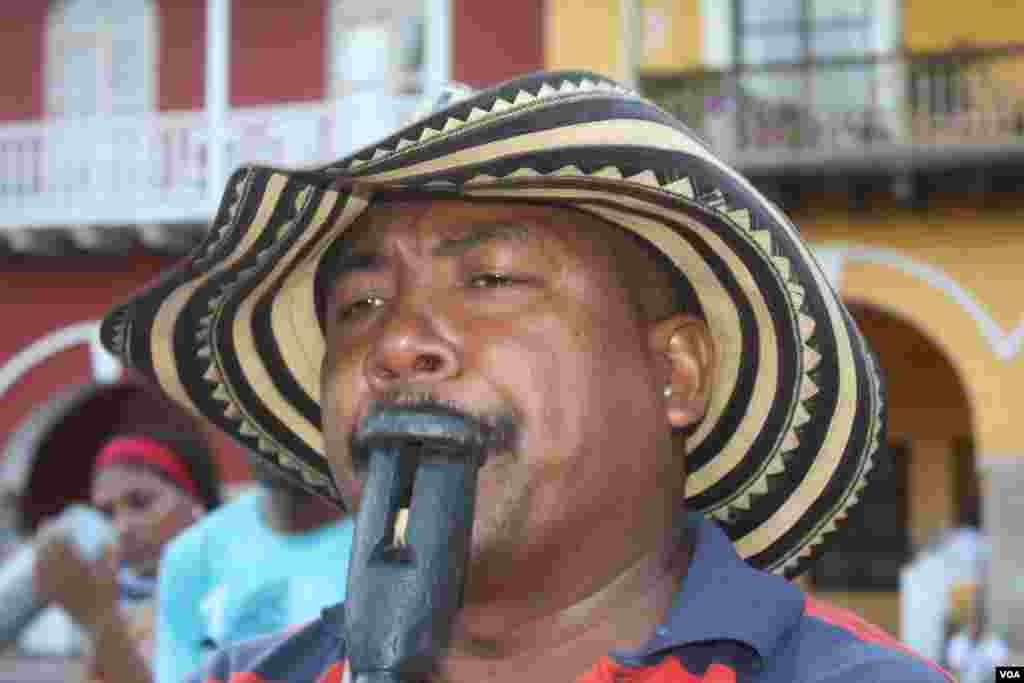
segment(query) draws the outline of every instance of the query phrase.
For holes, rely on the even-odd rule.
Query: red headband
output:
[[[127,464],[142,465],[153,467],[166,476],[174,483],[186,492],[197,498],[201,498],[198,487],[181,458],[169,448],[150,438],[137,436],[115,437],[101,451],[95,460],[95,468],[99,469],[107,466]]]

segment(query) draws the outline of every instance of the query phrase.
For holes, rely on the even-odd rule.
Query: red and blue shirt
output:
[[[954,680],[940,668],[912,652],[889,635],[850,612],[815,600],[786,579],[753,569],[738,557],[730,541],[716,525],[697,514],[690,514],[693,552],[688,572],[674,604],[652,638],[638,652],[609,652],[573,683],[877,683],[950,683]],[[338,607],[326,609],[322,617],[292,632],[245,641],[218,653],[190,683],[342,683],[345,679],[344,638],[336,628]]]

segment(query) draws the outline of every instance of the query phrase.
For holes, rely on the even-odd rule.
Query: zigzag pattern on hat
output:
[[[225,210],[223,219],[212,224],[205,244],[200,247],[203,252],[194,258],[197,265],[204,266],[208,263],[216,251],[216,246],[229,234],[231,226],[235,224],[238,215],[238,211],[243,202],[248,184],[252,176],[252,171],[248,171],[232,186],[227,187],[232,200]]]
[[[662,185],[652,169],[626,177],[613,165],[585,175],[577,166],[568,165],[547,175],[586,176],[611,178],[658,188],[704,204],[727,217],[732,223],[746,231],[767,255],[787,286],[794,308],[797,312],[800,335],[803,343],[802,376],[799,395],[789,427],[782,435],[780,445],[753,477],[733,496],[712,509],[702,511],[723,522],[730,522],[736,510],[748,511],[756,498],[769,492],[769,476],[783,474],[786,467],[784,456],[800,446],[798,430],[812,419],[806,402],[820,392],[811,375],[821,361],[821,354],[810,344],[816,325],[814,318],[803,312],[805,289],[793,275],[789,259],[773,253],[771,231],[758,229],[753,224],[749,210],[731,208],[724,194],[717,190],[697,198],[692,181],[686,177]],[[884,401],[877,400],[871,439],[868,445],[863,475],[857,479],[850,494],[841,504],[842,508],[821,527],[811,532],[812,539],[799,552],[784,563],[783,571],[794,571],[812,556],[816,548],[847,519],[849,512],[858,502],[869,481],[866,475],[872,471],[880,445]],[[543,175],[532,169],[522,168],[502,178],[538,176]],[[873,388],[881,386],[877,363],[869,360]],[[483,184],[503,179],[494,176],[482,175],[469,180],[467,184]]]
[[[881,435],[885,402],[880,396],[875,400],[876,410],[873,418],[874,424],[867,447],[862,476],[857,477],[854,485],[848,496],[839,503],[840,508],[825,524],[811,532],[810,539],[799,552],[784,562],[782,569],[786,572],[795,571],[813,556],[817,547],[821,545],[829,535],[837,530],[841,523],[846,521],[851,510],[858,504],[863,493],[869,482],[868,476],[875,466],[875,457],[879,452],[881,444]],[[877,392],[882,383],[878,366],[871,354],[866,354],[871,380],[872,391]]]
[[[202,252],[195,256],[195,264],[201,266],[206,265],[216,250],[217,245],[226,237],[237,217],[238,209],[242,204],[247,184],[252,175],[251,171],[246,173],[227,191],[232,200],[227,206],[220,220],[212,223],[206,239],[197,249]],[[113,314],[110,325],[112,331],[109,343],[112,353],[125,357],[130,357],[131,322],[126,311],[122,310]],[[199,357],[208,358],[208,353],[201,349]]]
[[[717,190],[698,197],[691,178],[684,176],[663,185],[653,170],[646,170],[627,177],[617,167],[609,165],[588,174],[574,165],[567,165],[547,174],[525,167],[500,177],[482,174],[465,181],[467,186],[480,186],[512,178],[549,176],[588,177],[620,180],[662,190],[698,202],[719,213],[746,234],[759,246],[787,286],[794,309],[797,313],[800,334],[803,344],[803,364],[799,396],[790,423],[773,452],[745,485],[714,508],[702,511],[722,521],[730,521],[736,509],[748,511],[756,497],[769,493],[769,476],[783,474],[786,467],[784,456],[801,446],[797,430],[812,419],[806,402],[818,393],[819,389],[810,375],[820,363],[821,354],[810,344],[817,322],[802,310],[805,293],[804,288],[794,276],[789,259],[773,252],[772,233],[754,225],[750,211],[731,207],[723,193]]]
[[[112,353],[121,357],[130,357],[130,342],[132,327],[132,323],[130,318],[125,310],[119,310],[111,318],[110,328],[112,332],[109,342],[110,349]]]
[[[397,154],[419,146],[440,136],[445,136],[470,125],[509,112],[520,110],[554,98],[580,94],[603,92],[640,97],[636,93],[616,83],[600,79],[582,78],[577,82],[564,79],[556,85],[544,83],[533,93],[520,89],[515,96],[509,99],[497,97],[488,110],[474,106],[464,118],[448,117],[440,129],[424,125],[409,132],[409,137],[401,137],[393,147],[377,147],[366,156],[356,158],[351,160],[346,167],[329,168],[325,171],[353,171],[379,161],[391,158]]]
[[[207,301],[208,312],[199,320],[195,333],[198,356],[210,362],[202,377],[211,388],[210,396],[221,405],[225,417],[238,425],[238,433],[247,437],[258,452],[272,459],[285,468],[296,472],[307,484],[320,489],[336,497],[338,494],[331,479],[294,455],[261,427],[257,421],[247,414],[225,377],[213,337],[213,333],[222,315],[225,303],[232,293],[257,273],[279,242],[279,238],[297,225],[298,219],[310,204],[313,189],[305,188],[296,195],[291,216],[275,229],[277,239],[269,241],[266,247],[255,255],[256,265],[237,270],[231,279],[221,285],[219,293]]]

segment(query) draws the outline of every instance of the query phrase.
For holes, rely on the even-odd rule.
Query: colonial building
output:
[[[0,431],[6,434],[37,405],[58,390],[107,372],[92,340],[94,324],[112,302],[127,297],[197,241],[216,209],[228,173],[245,161],[298,166],[334,160],[390,131],[430,99],[449,78],[480,86],[543,66],[542,3],[536,0],[505,4],[452,0],[303,0],[289,4],[230,0],[21,0],[0,5],[0,51],[7,66],[0,94],[0,267],[4,271],[0,311]],[[229,481],[247,476],[243,457],[224,439],[220,439]]]
[[[1024,653],[1024,516],[1017,490],[1024,485],[1024,321],[1021,302],[1024,235],[1019,225],[1024,144],[1024,4],[987,0],[966,6],[947,0],[443,0],[306,0],[289,5],[225,0],[68,0],[6,3],[0,11],[0,46],[8,63],[0,103],[0,239],[5,249],[0,338],[0,423],[8,426],[56,387],[89,375],[86,328],[65,326],[91,320],[161,269],[202,233],[230,169],[245,160],[302,165],[339,157],[397,124],[449,78],[482,85],[537,68],[590,68],[630,82],[699,131],[716,150],[789,211],[818,251],[827,273],[878,350],[891,387],[891,459],[862,515],[807,581],[810,587],[900,633],[899,568],[941,531],[980,523],[993,539],[988,596],[991,618]],[[63,345],[71,349],[41,364],[35,361]]]
[[[815,246],[833,282],[876,347],[891,383],[891,465],[854,527],[870,527],[866,533],[849,533],[807,581],[812,587],[899,632],[899,566],[941,531],[981,523],[993,541],[988,597],[992,623],[1009,635],[1012,649],[1024,653],[1024,516],[1019,491],[1024,483],[1024,320],[1021,298],[1024,256],[1020,187],[1024,163],[1024,4],[986,0],[968,5],[944,0],[644,0],[629,2],[548,2],[545,61],[548,67],[591,66],[629,80],[703,134],[710,144],[788,211]]]

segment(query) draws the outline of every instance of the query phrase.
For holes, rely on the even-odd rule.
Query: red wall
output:
[[[159,40],[157,69],[159,86],[158,104],[159,110],[197,110],[202,108],[204,103],[205,74],[206,0],[161,0],[158,7]]]
[[[454,79],[478,87],[491,85],[514,76],[542,69],[544,64],[543,45],[544,0],[518,0],[514,2],[481,2],[477,0],[452,0],[452,74]]]
[[[232,42],[230,58],[231,105],[237,107],[322,99],[327,91],[328,67],[327,0],[306,0],[285,9],[275,3],[232,0]],[[520,74],[543,68],[543,0],[496,3],[473,0],[452,0],[452,66],[454,79],[480,87]],[[0,62],[20,67],[5,69],[0,96],[0,121],[36,119],[44,115],[44,80],[46,1],[0,2]],[[158,59],[158,106],[160,110],[197,110],[204,106],[205,0],[161,0],[157,3],[160,32]]]
[[[45,53],[45,33],[47,10],[47,2],[28,0],[11,1],[0,3],[0,63],[4,64],[0,97],[0,121],[30,120],[42,118],[44,106],[43,95],[43,69]]]
[[[0,367],[16,353],[49,332],[76,322],[100,318],[114,302],[122,301],[172,263],[173,259],[141,254],[128,254],[118,256],[12,257],[0,260],[4,295],[0,299]],[[91,367],[87,347],[79,346],[54,356],[27,374],[0,399],[0,444],[4,443],[7,436],[35,406],[63,387],[91,380]],[[228,481],[237,481],[249,478],[244,454],[234,443],[211,427],[209,432],[220,457],[223,477]]]
[[[276,3],[233,0],[231,9],[233,34],[230,58],[231,107],[255,106],[279,102],[318,100],[325,96],[327,75],[326,26],[327,0],[306,0],[285,7]]]
[[[323,98],[326,92],[327,64],[326,0],[305,1],[285,9],[272,3],[232,1],[231,14],[232,32],[229,73],[230,103],[233,107],[255,106],[280,102],[317,100]],[[206,0],[161,0],[159,11],[160,40],[159,51],[159,109],[164,110],[198,110],[205,105]]]

